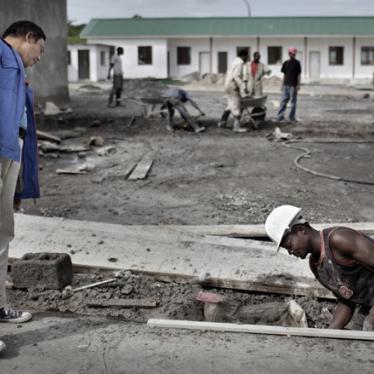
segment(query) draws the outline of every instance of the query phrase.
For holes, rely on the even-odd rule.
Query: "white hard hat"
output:
[[[284,205],[274,209],[269,215],[266,220],[265,225],[265,229],[268,235],[277,245],[278,251],[283,238],[286,232],[290,230],[294,225],[306,223],[306,222],[302,217],[300,213],[301,212],[301,208],[289,205]]]

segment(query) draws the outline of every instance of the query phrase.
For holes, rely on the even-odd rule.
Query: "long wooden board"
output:
[[[356,340],[361,340],[374,341],[374,332],[346,330],[319,329],[275,326],[259,325],[242,324],[226,323],[204,322],[180,320],[150,319],[147,324],[148,326],[162,328],[214,331],[244,333],[269,335],[294,336],[335,339]]]
[[[136,180],[145,179],[150,171],[154,161],[152,157],[150,156],[145,156],[138,164],[128,178],[128,180]]]

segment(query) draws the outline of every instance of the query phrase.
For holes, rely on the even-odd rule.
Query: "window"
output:
[[[177,47],[177,65],[190,65],[191,63],[191,48],[189,47]]]
[[[374,47],[362,47],[361,50],[361,64],[364,65],[374,65]]]
[[[237,52],[237,56],[240,54],[238,53],[242,51],[242,50],[246,51],[249,57],[250,57],[250,47],[237,47],[236,52]]]
[[[153,62],[151,61],[153,60],[152,55],[152,46],[139,46],[138,49],[138,64],[141,65],[152,65]]]
[[[101,51],[100,54],[100,62],[101,66],[105,66],[106,64],[106,53],[105,51]]]
[[[329,65],[344,65],[344,47],[329,47]]]
[[[282,47],[278,46],[269,46],[268,49],[268,64],[271,65],[278,65],[282,63]]]
[[[71,65],[71,51],[67,51],[67,64],[70,65]]]

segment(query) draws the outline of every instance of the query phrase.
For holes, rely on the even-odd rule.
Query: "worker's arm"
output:
[[[301,87],[301,74],[302,72],[301,65],[298,61],[299,69],[298,81],[297,86],[297,91],[299,91]]]
[[[374,242],[366,237],[362,234],[358,232],[348,228],[342,228],[335,231],[331,236],[329,242],[330,246],[333,250],[337,256],[341,257],[347,260],[355,260],[364,267],[374,272]]]
[[[243,83],[244,87],[244,91],[247,95],[249,93],[248,88],[249,74],[249,70],[250,64],[246,63],[244,63],[242,69]]]
[[[301,87],[301,74],[299,74],[298,77],[297,88],[296,86],[297,90],[298,91],[299,91]]]
[[[244,82],[242,78],[243,76],[243,64],[239,64],[239,63],[233,67],[233,79],[236,85],[238,90],[240,91],[241,87],[242,87]]]
[[[329,329],[342,329],[349,323],[352,318],[355,309],[354,305],[347,304],[340,301],[337,304],[333,317],[332,321],[330,322]]]
[[[110,63],[108,71],[107,79],[110,79],[111,77],[111,70],[113,69],[114,65],[113,63]]]
[[[198,111],[199,111],[202,116],[205,116],[205,114],[200,108],[194,100],[190,99],[189,100],[190,104]]]

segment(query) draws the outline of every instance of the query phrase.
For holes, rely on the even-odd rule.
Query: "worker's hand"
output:
[[[248,95],[249,95],[249,90],[246,88],[244,91],[245,94]]]
[[[296,90],[299,91],[301,87],[299,86],[301,85],[297,85]]]

